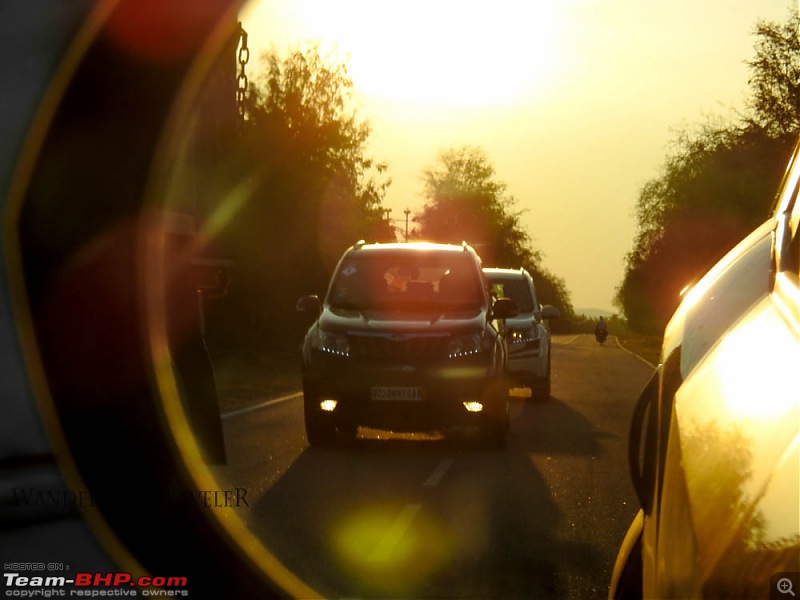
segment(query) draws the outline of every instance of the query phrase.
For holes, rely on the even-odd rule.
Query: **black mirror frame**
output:
[[[95,3],[57,71],[37,115],[17,173],[3,217],[9,234],[4,242],[11,267],[9,281],[22,345],[41,418],[69,488],[88,491],[94,504],[82,514],[116,565],[136,576],[174,574],[186,577],[190,594],[212,598],[315,596],[264,548],[255,548],[242,522],[221,518],[202,506],[180,500],[174,490],[193,489],[213,480],[199,456],[196,440],[175,435],[174,422],[184,419],[178,396],[164,385],[155,368],[145,286],[149,216],[147,206],[165,133],[178,118],[174,100],[196,90],[198,67],[222,50],[237,27],[237,0],[207,1],[193,18],[171,18],[172,38],[181,41],[180,52],[163,64],[115,45],[114,27],[136,10],[137,0]],[[60,222],[59,236],[47,236],[45,218]],[[96,74],[108,73],[126,83],[122,87]],[[125,144],[125,157],[111,150],[112,144]],[[133,481],[140,493],[121,493]],[[75,146],[75,132],[80,132],[80,146]],[[54,174],[60,174],[59,185],[53,185]]]

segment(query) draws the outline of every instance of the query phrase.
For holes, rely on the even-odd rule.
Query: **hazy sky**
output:
[[[642,185],[658,174],[676,130],[700,124],[710,115],[728,118],[745,103],[749,72],[745,62],[753,57],[753,30],[757,19],[784,22],[798,0],[583,0],[519,1],[355,0],[262,0],[247,6],[241,16],[254,58],[272,47],[281,52],[303,40],[318,39],[349,57],[350,73],[362,99],[359,114],[373,125],[370,155],[388,162],[393,181],[384,205],[402,228],[405,208],[417,213],[423,205],[421,171],[435,165],[439,152],[464,144],[481,146],[523,213],[522,221],[538,250],[544,253],[544,266],[565,280],[576,308],[612,309],[612,297],[623,276],[624,259],[635,234],[634,206]]]

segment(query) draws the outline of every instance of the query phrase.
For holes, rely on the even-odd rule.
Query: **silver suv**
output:
[[[500,298],[511,298],[519,307],[519,314],[507,320],[507,334],[509,350],[509,372],[514,382],[531,388],[534,399],[547,400],[551,393],[551,356],[550,333],[545,321],[561,316],[558,308],[550,305],[540,306],[533,280],[529,273],[523,268],[517,269],[483,268],[493,296]]]

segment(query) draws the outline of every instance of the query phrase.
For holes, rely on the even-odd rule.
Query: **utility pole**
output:
[[[408,242],[408,238],[409,234],[408,227],[410,211],[407,207],[404,211],[405,217],[406,217],[405,222],[405,241]]]

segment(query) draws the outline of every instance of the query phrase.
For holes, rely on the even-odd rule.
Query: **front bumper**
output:
[[[528,378],[532,375],[539,378],[544,378],[547,374],[547,355],[548,347],[540,337],[539,339],[530,340],[523,343],[509,344],[509,348],[508,369],[511,376],[524,379]]]
[[[356,362],[349,358],[328,356],[319,353],[304,372],[303,379],[306,410],[319,410],[339,426],[366,426],[395,431],[420,431],[452,426],[480,425],[488,419],[502,420],[507,412],[507,390],[503,376],[487,364],[485,356],[474,356],[438,361],[433,364],[372,362]],[[327,399],[329,411],[322,411],[320,406]],[[479,403],[483,409],[478,411],[475,403]]]

